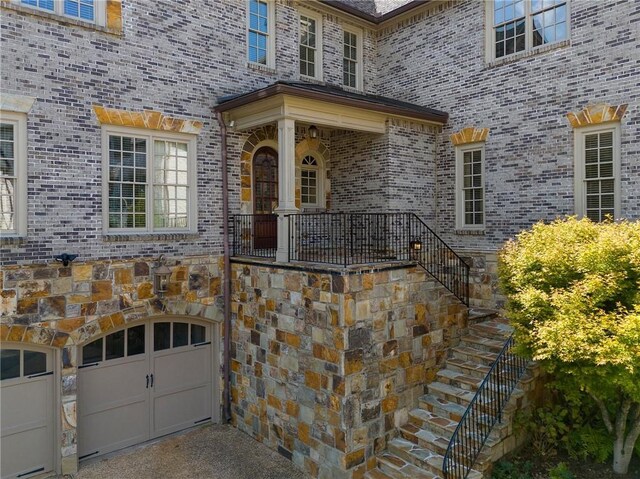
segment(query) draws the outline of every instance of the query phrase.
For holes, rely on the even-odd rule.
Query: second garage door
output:
[[[78,446],[80,459],[98,456],[151,439],[210,421],[212,416],[212,331],[210,325],[177,320],[159,320],[126,328],[93,341],[82,348],[78,378],[79,415],[78,432]]]

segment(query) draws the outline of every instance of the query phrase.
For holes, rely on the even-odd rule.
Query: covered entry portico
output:
[[[347,171],[350,167],[347,160],[342,170],[332,172],[332,179],[343,181],[349,177],[356,178],[358,174],[382,176],[389,178],[403,172],[384,171],[385,165],[390,157],[401,157],[403,153],[394,151],[392,142],[386,140],[374,141],[370,138],[382,138],[389,133],[390,122],[410,123],[414,128],[436,129],[446,122],[448,117],[446,113],[423,107],[381,97],[356,93],[335,87],[297,82],[286,82],[280,81],[267,87],[238,96],[221,98],[216,110],[222,113],[229,128],[238,132],[248,132],[260,128],[274,128],[277,124],[277,132],[272,145],[264,144],[277,152],[277,193],[272,211],[265,210],[262,200],[259,208],[253,207],[249,228],[251,237],[262,234],[269,228],[269,213],[277,214],[277,246],[274,252],[255,251],[256,255],[270,257],[279,262],[288,262],[290,258],[290,242],[297,224],[289,219],[300,212],[300,187],[296,185],[296,162],[300,160],[297,156],[296,128],[314,128],[333,133],[341,133],[341,148],[335,148],[332,154],[339,149],[343,157],[361,155],[376,159],[377,172]],[[389,204],[379,204],[351,201],[335,201],[332,195],[331,207],[322,208],[323,212],[367,210],[381,212],[389,211]],[[253,185],[250,201],[256,201],[256,172],[253,167],[251,172]],[[355,139],[360,137],[365,140],[350,145],[343,139],[348,138]],[[388,193],[372,191],[370,195],[378,200]],[[415,151],[415,155],[433,156],[433,152]],[[251,248],[260,251],[252,237]],[[425,167],[429,162],[427,157],[424,162]],[[258,241],[259,246],[266,243]]]

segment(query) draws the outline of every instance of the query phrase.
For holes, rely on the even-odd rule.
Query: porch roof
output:
[[[267,121],[273,121],[286,116],[299,121],[334,127],[375,132],[384,132],[384,121],[389,117],[398,117],[421,122],[442,125],[448,121],[448,113],[418,105],[381,96],[351,92],[336,86],[290,81],[278,81],[266,87],[237,95],[219,97],[216,111],[229,114],[229,119],[235,121],[239,129],[252,128]]]

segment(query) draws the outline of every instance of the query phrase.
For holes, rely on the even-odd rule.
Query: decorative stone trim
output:
[[[603,103],[597,103],[599,104],[585,106],[585,108],[578,112],[569,112],[567,115],[568,120],[573,128],[595,125],[608,122],[617,122],[621,121],[627,109],[628,104],[623,104],[616,106]]]
[[[19,113],[29,113],[36,99],[35,97],[5,93],[1,93],[0,96],[0,110]]]
[[[203,122],[197,120],[187,119],[180,119],[167,116],[160,112],[151,110],[145,110],[141,112],[132,112],[124,110],[103,107],[99,105],[93,105],[93,109],[100,124],[142,128],[149,129],[173,132],[193,134],[199,134],[203,126]]]
[[[122,19],[122,0],[107,0],[106,5],[106,28],[111,32],[118,33],[122,33],[122,28],[123,24]]]
[[[488,137],[489,132],[489,128],[484,128],[466,127],[458,132],[454,133],[450,135],[450,139],[454,146],[486,141]]]

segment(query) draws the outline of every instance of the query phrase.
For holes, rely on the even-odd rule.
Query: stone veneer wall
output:
[[[77,368],[79,361],[77,355],[78,347],[96,337],[132,322],[163,315],[186,316],[217,322],[223,321],[220,304],[222,259],[216,256],[202,256],[167,260],[171,273],[168,292],[160,299],[153,293],[153,277],[154,259],[140,258],[130,261],[120,260],[78,263],[64,267],[59,263],[22,266],[3,266],[0,276],[0,339],[4,348],[18,342],[48,346],[61,351],[62,364],[57,364],[55,368],[61,380],[60,416],[62,427],[59,441],[62,473],[71,473],[77,470],[76,391]]]
[[[232,383],[233,421],[236,426],[287,457],[314,477],[338,479],[361,477],[368,468],[375,467],[375,454],[383,449],[396,427],[406,422],[409,410],[415,407],[426,383],[432,380],[440,366],[447,347],[456,342],[460,329],[466,326],[466,308],[416,266],[406,266],[388,270],[320,271],[301,271],[291,268],[237,262],[232,265]]]

